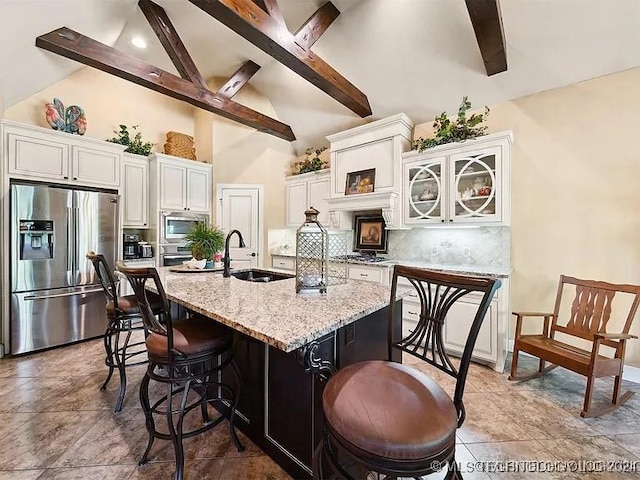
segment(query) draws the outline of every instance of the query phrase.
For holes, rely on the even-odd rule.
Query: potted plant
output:
[[[132,137],[126,125],[120,124],[120,131],[114,131],[118,136],[106,140],[109,142],[127,146],[124,152],[146,156],[150,155],[153,143],[149,142],[143,142],[141,132],[136,131],[139,125],[135,125],[130,128],[137,133]]]
[[[224,249],[225,236],[223,231],[214,226],[210,227],[203,222],[199,222],[189,231],[185,237],[187,241],[187,247],[191,248],[191,252],[193,259],[193,263],[196,268],[211,268],[213,256]]]

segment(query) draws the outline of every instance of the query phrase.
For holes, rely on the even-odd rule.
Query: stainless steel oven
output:
[[[183,243],[182,244],[176,243],[170,244],[160,244],[160,259],[159,266],[172,266],[181,265],[192,258],[189,248]]]
[[[198,223],[203,222],[209,226],[210,218],[208,214],[201,214],[186,212],[173,212],[161,211],[159,224],[161,228],[160,232],[162,243],[184,243],[186,234]]]

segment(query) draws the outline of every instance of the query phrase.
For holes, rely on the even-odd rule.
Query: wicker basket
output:
[[[179,132],[171,131],[167,133],[167,140],[164,146],[164,153],[170,155],[184,158],[192,160],[196,160],[196,155],[193,137]]]

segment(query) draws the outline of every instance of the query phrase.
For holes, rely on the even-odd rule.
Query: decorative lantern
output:
[[[309,291],[314,291],[322,293],[326,293],[326,289],[328,281],[328,235],[326,230],[317,219],[319,211],[311,207],[305,212],[306,219],[303,225],[299,227],[296,233],[296,292]]]

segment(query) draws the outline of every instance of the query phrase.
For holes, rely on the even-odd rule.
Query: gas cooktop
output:
[[[387,258],[373,255],[366,255],[355,254],[351,255],[346,256],[347,261],[354,261],[363,262],[376,263],[383,262],[387,260]]]

